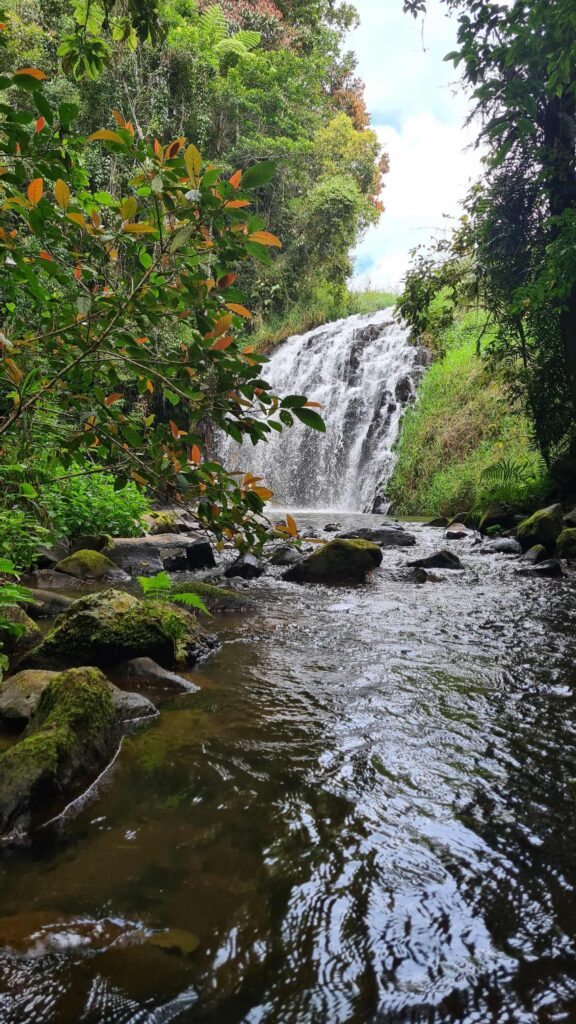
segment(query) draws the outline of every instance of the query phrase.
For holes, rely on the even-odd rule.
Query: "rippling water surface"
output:
[[[250,585],[257,612],[218,622],[223,648],[193,676],[202,690],[169,703],[156,723],[125,742],[121,755],[92,801],[54,832],[39,834],[30,848],[4,854],[0,864],[0,1021],[4,1024],[151,1024],[175,1021],[196,1024],[445,1024],[449,1022],[534,1024],[576,1021],[576,832],[575,577],[539,581],[518,577],[514,559],[481,555],[467,542],[454,545],[467,569],[422,586],[408,581],[401,568],[408,559],[440,547],[441,533],[417,525],[418,548],[385,550],[383,565],[364,588],[296,587],[269,575]],[[158,929],[178,929],[197,949],[178,956],[149,943]],[[325,523],[328,517],[300,516],[300,522]],[[359,518],[339,517],[345,527]]]

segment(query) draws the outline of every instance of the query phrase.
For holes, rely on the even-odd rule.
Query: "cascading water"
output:
[[[385,499],[381,497],[394,465],[393,445],[397,437],[403,408],[415,395],[414,379],[422,372],[418,363],[420,350],[409,343],[408,330],[397,321],[388,309],[373,314],[354,316],[287,340],[274,354],[263,370],[263,375],[279,395],[300,394],[321,405],[320,412],[326,424],[326,433],[322,434],[300,423],[254,448],[249,442],[241,446],[227,439],[222,443],[220,455],[228,465],[264,478],[266,484],[274,491],[276,504],[292,508],[300,508],[360,511],[387,510]]]

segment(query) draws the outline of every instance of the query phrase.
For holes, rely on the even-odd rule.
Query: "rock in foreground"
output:
[[[209,639],[201,634],[195,618],[187,612],[153,601],[142,601],[127,593],[111,590],[97,594],[89,595],[73,603],[57,620],[54,628],[34,651],[23,660],[22,667],[59,669],[89,664],[104,668],[124,660],[145,656],[167,666],[180,662],[193,663],[206,654],[213,645]]]
[[[404,529],[404,527],[391,523],[375,528],[362,528],[339,534],[339,539],[362,540],[369,541],[382,547],[404,546],[414,546],[416,542],[415,536]]]
[[[366,540],[338,538],[324,546],[288,569],[283,578],[288,581],[301,583],[308,582],[313,583],[364,582],[368,574],[382,563],[382,552],[379,545]]]

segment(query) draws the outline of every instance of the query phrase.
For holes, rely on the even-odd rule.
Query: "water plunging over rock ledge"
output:
[[[410,344],[408,331],[394,317],[389,309],[374,314],[353,316],[289,339],[276,350],[263,373],[280,395],[302,394],[321,405],[321,413],[326,423],[326,434],[320,434],[299,423],[255,449],[226,440],[220,453],[227,464],[263,477],[274,492],[276,502],[291,507],[359,511],[377,510],[384,513],[388,508],[382,496],[394,464],[392,448],[397,437],[403,409],[415,396],[415,385],[427,360],[425,352]]]

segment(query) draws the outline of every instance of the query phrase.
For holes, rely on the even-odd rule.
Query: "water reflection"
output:
[[[8,1024],[184,1021],[215,1024],[359,1024],[373,1022],[549,1024],[576,1019],[576,964],[574,956],[576,721],[572,689],[574,601],[572,582],[517,579],[512,560],[485,558],[467,544],[455,547],[466,562],[466,571],[422,588],[402,578],[406,553],[391,549],[370,585],[357,589],[296,588],[266,576],[251,588],[258,614],[221,622],[223,648],[194,678],[202,692],[178,698],[148,730],[127,740],[116,768],[96,799],[57,834],[46,835],[30,849],[6,856],[1,868],[0,1019]],[[151,946],[144,940],[159,929],[178,929],[199,938],[198,948],[186,955]],[[438,535],[418,527],[420,553],[437,547]]]

